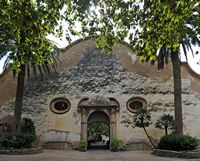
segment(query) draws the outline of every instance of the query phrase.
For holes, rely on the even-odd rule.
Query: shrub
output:
[[[1,139],[1,146],[5,148],[12,148],[16,149],[23,148],[27,148],[31,147],[32,144],[36,138],[36,135],[35,135],[31,133],[23,133],[21,134],[16,136],[16,138],[12,138],[12,136],[7,136]]]
[[[194,137],[187,135],[179,135],[171,134],[169,135],[163,136],[160,141],[158,145],[158,148],[161,149],[167,150],[182,151],[193,150],[197,148],[198,144],[198,140]]]
[[[2,138],[9,135],[12,135],[13,128],[14,118],[12,115],[7,115],[3,117],[0,119],[0,138]]]
[[[11,115],[8,115],[4,116],[4,117],[0,119],[0,138],[3,137],[12,135],[14,121],[14,117]],[[30,133],[35,134],[35,128],[34,123],[31,119],[27,118],[23,118],[22,121],[21,133]]]
[[[3,136],[5,137],[1,137],[0,143],[1,147],[6,147],[4,148],[13,147],[12,138],[11,136]]]
[[[27,118],[23,118],[22,121],[22,125],[21,129],[22,133],[30,133],[35,134],[35,128],[34,123],[31,119]]]
[[[31,147],[32,143],[35,141],[36,137],[35,128],[34,124],[32,120],[27,118],[23,118],[22,121],[22,123],[21,134],[18,135],[14,137],[11,134],[11,130],[10,133],[6,133],[5,134],[6,130],[4,130],[4,134],[6,135],[0,135],[0,146],[4,148],[18,149],[21,148],[27,148]],[[7,128],[10,124],[7,125],[6,123],[7,127],[6,125]]]
[[[25,144],[22,144],[22,147],[31,147],[32,143],[36,140],[36,135],[32,133],[26,132],[28,133],[24,133],[19,136],[19,139],[21,139],[21,142]]]
[[[79,145],[80,149],[85,151],[87,148],[87,141],[85,140],[80,140]]]
[[[115,138],[113,138],[110,142],[111,151],[112,150],[118,150],[120,145],[121,144],[119,139]]]

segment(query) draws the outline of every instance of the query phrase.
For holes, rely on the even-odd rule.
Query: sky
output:
[[[191,69],[198,74],[200,74],[200,47],[197,47],[193,46],[193,52],[194,54],[191,53],[191,51],[187,51],[188,53],[188,63]],[[58,47],[63,48],[69,45],[69,44],[65,38],[65,34],[66,34],[64,31],[63,36],[61,39],[57,38],[56,39],[53,35],[49,35],[48,37],[49,39],[54,41],[58,46]],[[5,59],[6,58],[2,58],[0,61],[0,75],[3,71],[3,67]],[[185,57],[183,53],[183,49],[181,47],[181,61],[185,62],[186,61]],[[77,36],[73,36],[69,33],[68,33],[72,39],[72,43],[80,38]],[[96,14],[97,13],[99,12],[98,10],[102,8],[95,7],[91,7],[91,13],[94,9]],[[77,26],[76,31],[79,31],[81,26],[80,22],[75,22],[78,23],[74,26]],[[63,28],[68,28],[68,26],[66,22],[62,22],[63,26]],[[65,13],[64,12],[65,10],[65,6],[61,12]],[[195,54],[198,50],[199,54]],[[126,42],[126,39],[125,40]]]
[[[187,51],[190,53],[188,57],[188,63],[191,69],[198,74],[200,74],[200,47],[197,47],[193,46],[193,48],[194,58],[192,55],[190,51]],[[62,40],[59,39],[54,37],[51,35],[50,35],[47,37],[51,40],[55,41],[60,48],[63,48],[67,46],[68,45],[69,45],[66,39],[63,36]],[[6,58],[2,58],[0,61],[0,75],[3,71],[3,68],[4,62]],[[183,53],[182,48],[181,51],[181,59],[183,62],[186,61],[186,60]],[[80,38],[76,37],[73,37],[72,40],[72,42],[77,40]],[[199,54],[195,54],[197,50],[198,52],[199,50]]]

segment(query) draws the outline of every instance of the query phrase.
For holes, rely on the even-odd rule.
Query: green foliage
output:
[[[11,136],[13,131],[14,117],[10,115],[8,115],[4,117],[0,120],[1,123],[0,124],[0,137]],[[27,118],[22,118],[22,123],[21,132],[24,133],[31,133],[35,135],[36,135],[34,122],[31,119]]]
[[[157,60],[158,64],[158,69],[163,69],[164,65],[168,63],[169,56],[171,56],[173,64],[173,68],[175,88],[174,97],[175,95],[175,132],[178,134],[182,134],[183,129],[182,116],[181,85],[180,64],[178,56],[181,46],[187,59],[187,50],[191,50],[193,53],[191,44],[200,46],[200,37],[199,39],[200,31],[200,9],[199,11],[200,5],[199,0],[187,1],[183,0],[171,1],[161,1],[143,0],[139,1],[133,0],[100,0],[98,1],[93,1],[90,3],[83,3],[87,6],[83,16],[83,12],[79,12],[82,7],[76,7],[78,3],[74,3],[73,6],[76,12],[75,14],[82,23],[82,31],[78,33],[84,36],[89,35],[94,37],[97,36],[97,46],[103,50],[111,51],[113,46],[117,43],[128,39],[129,45],[133,50],[140,58],[141,62],[151,62],[153,65]],[[89,10],[88,4],[89,5],[93,6],[93,10]]]
[[[199,27],[198,19],[199,11],[199,4],[196,0],[191,2],[179,0],[180,1],[170,1],[166,3],[165,1],[152,1],[148,0],[144,2],[144,6],[139,10],[138,15],[138,21],[141,28],[137,30],[133,41],[134,46],[133,47],[135,51],[140,56],[144,57],[143,61],[156,61],[156,55],[159,49],[158,65],[159,64],[159,68],[163,68],[164,64],[168,62],[168,55],[173,52],[178,52],[182,46],[186,55],[187,55],[186,48],[190,49],[192,43],[196,44],[200,44],[199,37],[198,39]]]
[[[87,144],[88,146],[87,141],[88,140],[82,140],[84,139],[80,140],[79,145],[79,146],[81,150],[86,150],[87,148]]]
[[[7,136],[12,134],[12,125],[8,123],[4,123],[0,124],[0,139],[3,137]]]
[[[168,63],[169,55],[172,60],[173,70],[174,84],[174,96],[175,100],[174,105],[175,109],[175,133],[179,134],[183,134],[182,108],[181,93],[181,77],[179,56],[181,47],[182,47],[186,56],[188,55],[187,50],[192,50],[191,44],[195,44],[200,45],[199,34],[200,33],[199,26],[199,11],[200,5],[197,0],[192,1],[192,2],[180,0],[176,1],[156,1],[146,0],[141,8],[138,12],[138,23],[140,27],[135,33],[134,38],[131,42],[133,45],[133,51],[138,54],[142,58],[141,61],[154,63],[156,60],[158,63],[158,69],[163,69],[164,65]]]
[[[146,135],[154,148],[155,148],[155,146],[153,142],[148,134],[146,128],[144,128],[149,126],[151,122],[150,123],[151,119],[151,114],[150,110],[145,109],[147,108],[141,108],[143,109],[139,109],[135,114],[134,123],[135,121],[135,126],[138,127],[143,128]]]
[[[12,148],[16,149],[23,148],[27,148],[31,147],[33,142],[35,141],[36,137],[35,128],[34,124],[32,120],[28,118],[23,118],[22,125],[22,133],[14,137],[11,134],[11,132],[6,135],[2,135],[2,137],[0,139],[0,146],[4,148],[8,148],[12,149]],[[12,124],[8,124],[9,126],[13,126]]]
[[[120,147],[121,143],[119,139],[115,138],[113,138],[112,140],[111,138],[110,144],[111,150],[116,150]]]
[[[7,136],[12,134],[14,119],[15,118],[11,115],[6,115],[0,119],[0,138]]]
[[[160,149],[169,150],[180,151],[195,150],[197,148],[198,144],[198,140],[194,137],[192,137],[188,135],[179,135],[171,134],[169,135],[163,136],[160,141],[158,145],[159,150]]]
[[[64,18],[61,11],[65,3],[66,9],[70,10],[70,1],[66,2],[57,0],[48,0],[40,1],[38,0],[32,1],[17,0],[19,1],[11,0],[9,1],[2,1],[0,5],[0,15],[1,19],[0,30],[0,59],[8,53],[8,58],[4,65],[7,66],[10,62],[13,69],[15,73],[18,73],[23,65],[40,66],[47,64],[53,64],[55,61],[55,57],[50,54],[58,50],[54,48],[55,44],[47,39],[48,34],[53,34],[58,36],[62,36],[62,26],[60,22]]]
[[[35,128],[34,123],[31,119],[27,118],[23,118],[22,121],[22,125],[21,129],[22,133],[30,133],[35,134]]]
[[[102,135],[109,136],[109,127],[106,123],[102,122],[94,122],[90,124],[89,123],[88,130],[89,137],[94,138],[95,138]]]
[[[168,132],[168,129],[174,129],[174,124],[175,122],[173,116],[169,114],[163,114],[157,121],[155,125],[155,127],[161,129],[165,129],[165,133],[167,136]]]
[[[139,110],[135,113],[134,123],[135,121],[135,126],[138,127],[148,127],[150,123],[151,119],[151,115],[150,110],[148,110],[144,108],[143,108]]]
[[[20,134],[21,123],[21,111],[22,107],[23,93],[25,76],[26,70],[29,77],[31,67],[36,76],[38,71],[42,77],[42,72],[50,74],[50,70],[52,67],[55,69],[56,60],[59,53],[59,50],[54,43],[47,38],[48,34],[53,34],[57,36],[62,36],[62,26],[60,23],[63,18],[64,18],[61,11],[66,4],[66,8],[70,12],[70,7],[71,1],[49,0],[16,0],[8,0],[10,1],[3,0],[0,4],[0,15],[1,19],[0,28],[0,59],[7,55],[7,58],[4,64],[4,69],[11,65],[13,72],[14,76],[18,73],[17,89],[21,89],[16,92],[15,116],[15,122],[14,129],[16,134]]]
[[[121,41],[127,36],[128,30],[127,26],[130,26],[129,21],[132,21],[134,24],[134,12],[132,12],[133,14],[128,13],[129,5],[134,2],[127,2],[127,3],[122,0],[95,0],[93,1],[82,1],[73,3],[73,18],[76,17],[77,19],[81,24],[81,28],[77,32],[76,28],[76,24],[74,24],[73,30],[75,34],[78,34],[83,37],[89,36],[96,37],[96,41],[97,47],[101,47],[103,53],[106,49],[110,54],[110,52],[115,44]]]
[[[172,58],[175,87],[175,113],[175,132],[178,134],[182,134],[183,128],[182,118],[181,85],[180,64],[178,54],[180,54],[180,49],[182,48],[187,59],[187,50],[191,50],[193,53],[191,44],[200,46],[200,23],[199,25],[200,19],[199,17],[200,13],[200,4],[198,0],[188,1],[183,0],[171,1],[161,1],[143,0],[139,1],[133,0],[100,0],[98,1],[93,1],[90,3],[82,3],[87,5],[84,15],[80,11],[81,7],[76,7],[77,3],[73,3],[75,14],[82,23],[82,31],[78,33],[84,36],[90,35],[97,38],[97,46],[103,50],[111,51],[113,46],[117,43],[128,39],[128,46],[132,48],[134,53],[136,53],[140,58],[141,62],[151,62],[153,65],[157,60],[158,64],[158,69],[163,69],[164,65],[168,63],[169,56]],[[88,4],[89,5],[93,6],[93,10],[89,10]]]
[[[14,140],[12,137],[13,136],[9,136],[2,138],[0,142],[1,142],[1,146],[5,148],[12,148],[16,149],[23,148],[27,148],[31,147],[32,144],[36,138],[36,136],[34,134],[30,133],[23,133],[19,135],[18,134]]]

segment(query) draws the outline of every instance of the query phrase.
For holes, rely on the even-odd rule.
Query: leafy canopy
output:
[[[15,72],[19,72],[22,65],[30,64],[34,66],[40,66],[43,64],[51,64],[55,61],[55,57],[50,53],[54,52],[58,52],[53,43],[47,39],[47,35],[51,34],[55,34],[59,36],[62,32],[62,26],[59,26],[62,19],[61,11],[65,3],[68,10],[70,7],[70,1],[50,0],[17,0],[19,1],[11,0],[3,0],[0,4],[0,15],[1,19],[0,28],[0,59],[4,56],[8,54],[8,58],[5,64],[6,67],[11,60],[11,65],[14,71]]]
[[[178,51],[181,45],[186,54],[187,49],[191,49],[191,44],[196,44],[200,45],[199,37],[200,33],[200,15],[199,17],[200,4],[198,0],[184,1],[186,0],[179,0],[175,1],[171,0],[167,1],[163,0],[154,1],[150,0],[111,0],[99,0],[89,1],[91,0],[84,1],[78,0],[73,2],[74,16],[78,18],[76,19],[81,22],[81,29],[78,33],[79,35],[97,37],[97,46],[103,49],[111,50],[116,43],[123,41],[126,39],[135,53],[139,55],[142,62],[147,61],[155,62],[157,58],[157,53],[162,47],[162,52],[161,56],[165,58],[157,60],[163,64],[163,61],[168,62],[168,56],[170,52],[169,50]],[[72,30],[76,35],[76,26]],[[160,68],[164,67],[162,64]]]
[[[132,23],[134,23],[134,19],[135,11],[137,6],[134,6],[134,1],[126,2],[123,0],[94,0],[92,1],[88,0],[84,1],[78,0],[77,1],[73,3],[73,18],[76,17],[77,19],[81,24],[81,25],[78,32],[76,29],[76,23],[72,29],[73,33],[84,37],[88,36],[95,37],[97,41],[97,47],[100,47],[103,52],[106,48],[109,51],[111,51],[113,46],[117,43],[123,41],[125,37],[127,37],[130,27],[125,26],[127,25],[131,26],[127,23],[132,20]],[[130,12],[126,12],[129,10],[130,8]],[[132,8],[129,7],[132,6]]]
[[[137,53],[141,56],[141,61],[155,61],[156,59],[157,53],[160,49],[160,56],[163,58],[158,59],[158,63],[162,64],[160,68],[163,68],[164,64],[164,59],[167,64],[168,60],[168,55],[173,52],[180,52],[180,46],[182,46],[185,54],[187,57],[187,48],[192,50],[191,44],[197,45],[195,44],[200,45],[199,34],[199,26],[200,28],[199,20],[200,16],[199,15],[200,5],[197,0],[187,1],[182,0],[174,1],[171,0],[167,1],[161,1],[163,0],[155,1],[148,0],[143,2],[145,3],[139,13],[140,18],[138,20],[140,28],[141,26],[141,31],[137,30],[135,35],[135,39],[132,41],[133,47]]]

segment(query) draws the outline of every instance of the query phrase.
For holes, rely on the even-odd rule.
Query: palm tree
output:
[[[154,149],[155,147],[155,146],[153,142],[148,134],[146,128],[144,127],[148,127],[150,124],[151,119],[151,115],[150,110],[148,110],[144,108],[143,108],[139,110],[135,113],[134,123],[135,121],[135,126],[137,127],[144,128],[142,129],[146,132],[145,133],[153,147]]]
[[[142,29],[136,31],[135,38],[131,43],[136,52],[140,56],[142,61],[150,61],[153,63],[155,62],[157,57],[158,65],[158,69],[163,69],[165,64],[167,64],[170,56],[171,58],[173,71],[174,87],[174,101],[175,123],[175,133],[179,135],[183,135],[183,129],[182,106],[182,99],[181,95],[182,91],[181,86],[181,70],[180,65],[181,63],[179,58],[181,49],[182,46],[186,59],[188,54],[187,50],[192,50],[192,44],[196,45],[200,45],[200,40],[199,33],[200,35],[199,24],[199,6],[200,4],[196,1],[191,2],[187,1],[155,1],[145,0],[143,8],[138,17],[140,25]]]
[[[174,120],[172,115],[168,114],[164,114],[156,121],[155,126],[157,128],[166,130],[165,131],[165,135],[168,135],[168,129],[174,129]]]
[[[163,69],[165,63],[168,64],[169,55],[171,58],[173,70],[174,86],[174,97],[175,123],[175,133],[178,134],[182,135],[183,133],[183,127],[182,108],[182,95],[181,97],[182,92],[181,73],[181,66],[180,68],[181,63],[179,57],[181,53],[180,52],[181,47],[183,48],[184,54],[187,60],[188,54],[188,52],[186,51],[190,50],[193,55],[192,45],[196,46],[196,45],[200,46],[200,40],[198,36],[190,38],[186,33],[185,36],[180,43],[178,49],[170,48],[168,48],[164,45],[160,48],[158,56],[158,69]],[[187,24],[188,25],[191,21],[188,21]]]
[[[22,65],[21,64],[20,70],[17,74],[15,70],[13,70],[13,74],[14,78],[17,77],[17,81],[16,96],[15,100],[14,117],[14,122],[13,135],[16,135],[20,133],[21,131],[21,116],[23,99],[25,82],[25,79],[26,75],[29,79],[30,75],[30,69],[32,68],[34,74],[36,77],[37,73],[36,73],[38,70],[42,78],[43,77],[43,73],[46,73],[50,75],[51,68],[54,68],[55,70],[55,64],[48,63],[47,61],[44,61],[43,64],[39,65],[32,64],[32,67],[29,59],[26,64]],[[11,65],[12,67],[12,62],[10,62],[9,50],[8,52],[5,47],[3,51],[3,46],[0,47],[2,47],[0,51],[0,60],[5,56],[7,56],[5,61],[4,64],[4,70],[9,69],[7,68]],[[54,61],[54,63],[57,62],[58,58],[58,55],[60,51],[57,47],[58,46],[54,46],[53,50],[48,55],[49,59],[55,60]],[[49,45],[52,45],[52,43],[53,42],[49,41]]]
[[[47,39],[47,35],[50,33],[55,33],[55,26],[57,26],[60,19],[60,10],[63,8],[64,2],[45,1],[44,2],[38,1],[25,1],[27,0],[17,1],[12,0],[10,1],[2,1],[0,5],[0,15],[1,19],[0,28],[0,59],[7,55],[7,58],[4,65],[4,70],[10,65],[12,68],[14,77],[17,76],[17,84],[15,104],[14,115],[15,120],[14,127],[13,135],[19,134],[21,129],[21,116],[25,77],[29,77],[31,67],[33,70],[34,75],[38,70],[41,76],[43,72],[50,73],[50,71],[56,61],[59,50],[54,44],[54,43]]]

